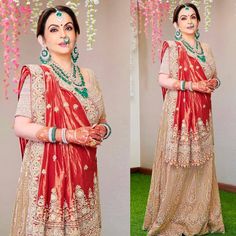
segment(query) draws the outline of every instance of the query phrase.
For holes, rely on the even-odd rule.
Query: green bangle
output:
[[[182,80],[180,81],[181,85],[180,83],[181,87],[180,85],[181,88],[181,91],[185,91],[185,85],[186,81]]]
[[[56,143],[56,129],[58,128],[54,127],[52,129],[51,137],[52,143]]]

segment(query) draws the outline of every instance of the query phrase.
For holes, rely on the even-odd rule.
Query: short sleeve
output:
[[[95,75],[93,71],[91,69],[87,69],[89,76],[92,82],[92,86],[94,89],[94,90],[98,92],[97,95],[99,98],[99,102],[97,102],[97,106],[98,106],[101,113],[100,112],[100,117],[99,122],[104,122],[102,121],[106,120],[106,115],[104,101],[101,88],[100,87],[98,80],[97,80]]]
[[[104,101],[102,93],[102,91],[97,80],[95,78],[96,82],[96,86],[101,95],[101,99],[102,101],[101,102],[102,106],[101,104],[102,108],[102,113],[100,119],[100,121],[106,120],[106,116],[105,107]]]
[[[30,79],[28,78],[26,78],[21,91],[16,110],[15,116],[22,116],[30,118],[32,118],[31,109],[31,105],[30,90]]]
[[[203,49],[206,59],[207,62],[205,67],[206,67],[210,68],[207,70],[210,71],[209,76],[207,73],[207,76],[209,79],[217,77],[217,73],[215,60],[211,49],[209,45],[205,43],[201,43],[201,45]]]
[[[106,117],[105,106],[104,101],[101,88],[100,87],[98,80],[96,79],[94,74],[93,72],[93,77],[95,81],[95,84],[96,88],[99,92],[101,96],[101,101],[102,113],[100,118],[100,122],[104,122],[105,119],[106,121]]]
[[[209,52],[212,62],[212,66],[213,64],[212,68],[214,68],[214,70],[213,77],[217,77],[217,72],[215,60],[213,53],[210,47],[208,47]]]
[[[167,48],[163,56],[161,65],[160,66],[160,72],[158,73],[163,74],[170,74],[169,65],[169,48]]]

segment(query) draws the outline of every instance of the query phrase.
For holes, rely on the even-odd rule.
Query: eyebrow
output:
[[[53,26],[55,27],[59,27],[59,25],[54,24],[50,24],[52,25],[49,25],[48,29]],[[68,22],[63,26],[67,26],[68,24],[72,24],[73,26],[73,22]]]
[[[192,13],[194,14],[191,14],[191,16],[195,15],[196,17],[196,13]],[[179,17],[183,17],[183,16],[187,17],[187,15],[182,15]]]

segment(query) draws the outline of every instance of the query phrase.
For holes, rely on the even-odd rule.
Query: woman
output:
[[[106,121],[101,91],[92,71],[78,66],[76,62],[78,58],[76,42],[80,33],[79,25],[73,12],[70,8],[63,6],[58,6],[54,8],[49,8],[43,11],[38,20],[37,34],[38,40],[42,47],[40,59],[44,65],[29,65],[23,67],[19,85],[19,99],[16,114],[14,127],[16,135],[20,137],[20,141],[23,160],[10,236],[53,236],[73,236],[93,236],[100,235],[101,224],[97,175],[96,149],[111,132],[110,128]]]
[[[200,17],[197,7],[190,3],[178,5],[174,12],[173,21],[176,31],[176,41],[172,41],[164,42],[162,52],[162,60],[159,77],[159,82],[163,90],[164,101],[162,115],[157,144],[156,157],[153,166],[153,171],[149,195],[144,222],[144,229],[148,230],[148,236],[161,235],[159,236],[203,235],[210,232],[224,232],[224,227],[222,218],[219,194],[215,171],[214,156],[213,130],[211,112],[211,94],[219,85],[219,81],[216,76],[216,70],[214,60],[208,44],[198,42],[199,35],[198,28]]]

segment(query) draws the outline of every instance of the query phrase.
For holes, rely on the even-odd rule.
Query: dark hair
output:
[[[44,37],[44,34],[46,22],[49,17],[51,14],[56,12],[56,10],[63,11],[61,12],[66,12],[71,18],[72,19],[75,30],[76,33],[80,34],[80,30],[78,22],[74,13],[70,8],[65,6],[60,5],[53,8],[54,7],[48,8],[46,8],[41,14],[38,20],[36,36],[38,37],[40,35]]]
[[[176,7],[173,14],[173,23],[177,23],[178,21],[179,11],[180,13],[181,9],[186,8],[184,7],[189,7],[193,9],[195,11],[197,19],[198,21],[202,20],[200,19],[200,15],[199,12],[197,8],[194,4],[190,3],[184,3],[186,4],[181,4]]]

